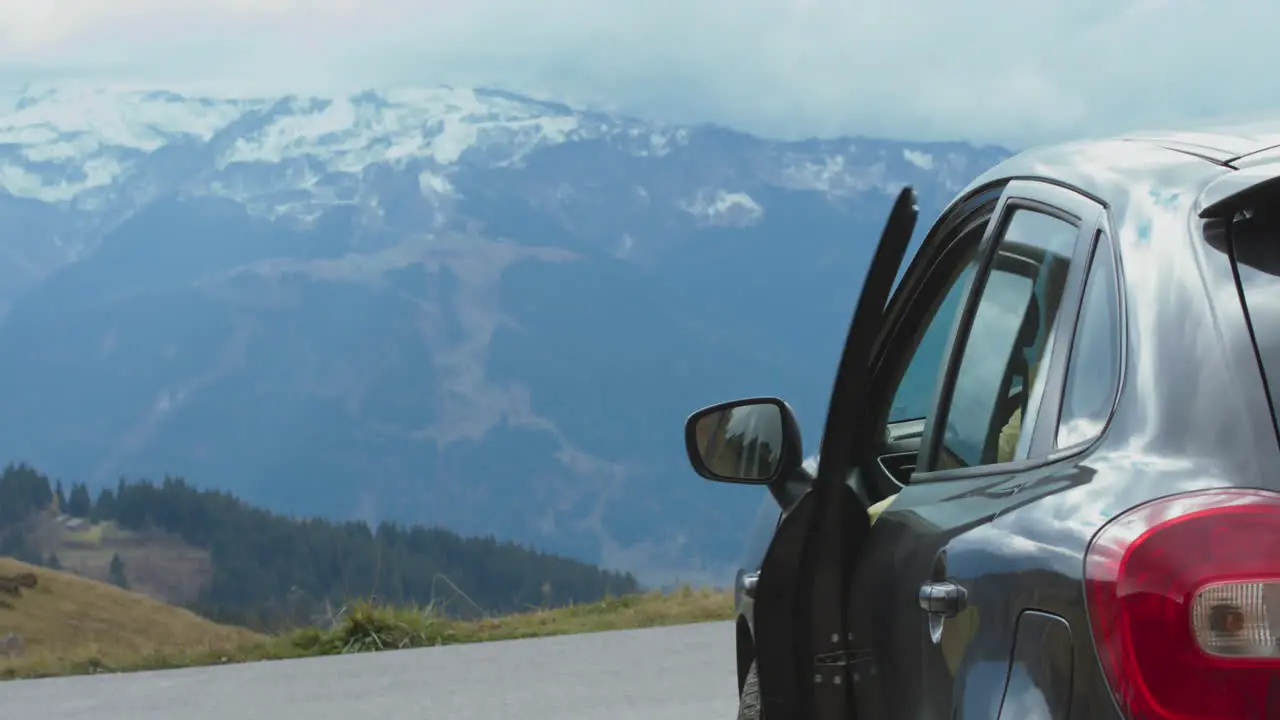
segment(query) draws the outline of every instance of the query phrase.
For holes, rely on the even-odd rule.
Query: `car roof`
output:
[[[1145,141],[1175,149],[1188,150],[1197,149],[1218,161],[1226,163],[1272,148],[1280,147],[1280,114],[1266,113],[1247,116],[1222,116],[1185,123],[1174,127],[1148,128],[1132,130],[1118,134],[1119,138],[1135,141]]]
[[[1133,131],[1120,135],[1120,139],[1149,142],[1172,149],[1201,154],[1205,157],[1225,164],[1280,145],[1280,119],[1270,121],[1257,121],[1249,123],[1205,127],[1197,129]]]
[[[1082,157],[1092,156],[1095,163],[1103,159],[1097,155],[1105,152],[1115,159],[1113,170],[1141,176],[1145,165],[1159,166],[1168,161],[1167,153],[1144,153],[1140,150],[1159,149],[1205,160],[1220,167],[1237,167],[1265,162],[1280,157],[1280,113],[1266,116],[1222,118],[1166,128],[1134,130],[1110,136],[1032,147],[1014,155],[982,175],[970,188],[996,180],[1022,176],[1035,176],[1057,178],[1070,182],[1072,174],[1073,156]],[[1139,155],[1150,155],[1147,163],[1139,162]],[[1214,174],[1207,168],[1203,168],[1207,175]],[[1089,182],[1080,186],[1087,191]]]
[[[1139,188],[1199,191],[1215,179],[1238,168],[1280,160],[1280,114],[1274,117],[1197,125],[1163,130],[1134,131],[1107,137],[1087,139],[1033,147],[1013,155],[973,180],[960,196],[966,196],[984,185],[1019,178],[1039,178],[1070,185],[1112,207]]]

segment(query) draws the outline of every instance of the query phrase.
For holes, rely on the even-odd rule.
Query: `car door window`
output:
[[[986,278],[962,350],[942,428],[942,438],[934,470],[942,470],[1025,460],[1031,433],[1021,431],[1034,426],[1034,410],[1038,408],[1045,373],[1040,372],[1042,361],[1050,356],[1055,336],[1055,325],[1078,232],[1077,225],[1042,212],[1021,208],[1013,210],[998,241],[993,263]]]
[[[1088,442],[1099,435],[1109,416],[1118,390],[1120,353],[1118,288],[1114,255],[1106,234],[1101,234],[1093,253],[1068,363],[1056,439],[1056,447],[1065,448]]]
[[[940,370],[957,314],[968,289],[974,268],[973,262],[984,225],[978,226],[960,240],[959,255],[950,266],[956,269],[951,277],[941,285],[946,290],[937,306],[922,313],[919,323],[926,323],[926,328],[916,345],[891,401],[888,420],[890,424],[922,419],[931,411]]]

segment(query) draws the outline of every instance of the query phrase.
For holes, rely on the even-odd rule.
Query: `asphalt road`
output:
[[[47,720],[349,720],[356,717],[384,720],[531,720],[720,720],[734,717],[736,707],[732,623],[710,624],[262,663],[127,674],[0,682],[0,717]]]

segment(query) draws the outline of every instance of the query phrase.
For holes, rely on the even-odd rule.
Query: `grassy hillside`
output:
[[[105,661],[156,656],[226,652],[262,641],[263,637],[247,630],[216,624],[191,612],[108,584],[0,557],[0,579],[30,572],[37,577],[36,587],[22,590],[19,597],[0,594],[0,639],[11,633],[21,638],[21,648],[8,648],[0,641],[0,676],[11,675],[20,667],[54,667],[80,664],[88,671]]]
[[[261,635],[239,628],[215,624],[192,613],[106,584],[0,557],[0,579],[28,571],[37,574],[38,586],[0,606],[0,679],[28,678],[104,672],[120,672],[411,648],[725,620],[733,617],[732,597],[730,592],[684,588],[673,592],[623,596],[590,603],[476,620],[451,619],[429,608],[397,608],[361,603],[343,609],[329,627],[299,629],[276,635]],[[24,646],[7,657],[4,652],[6,632],[22,636]]]
[[[21,463],[0,469],[0,554],[54,569],[67,569],[188,608],[215,621],[272,633],[329,619],[329,610],[355,597],[376,596],[394,606],[430,605],[455,617],[479,617],[588,602],[641,590],[635,577],[490,537],[464,537],[445,529],[293,517],[254,507],[225,492],[196,488],[180,478],[165,477],[160,483],[121,480],[114,488],[101,488],[94,500],[84,483],[74,483],[65,495],[62,484]]]

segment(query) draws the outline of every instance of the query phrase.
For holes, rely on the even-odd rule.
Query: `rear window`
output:
[[[1232,228],[1232,243],[1245,304],[1268,385],[1273,413],[1280,405],[1280,309],[1280,210],[1261,208],[1235,221]]]

